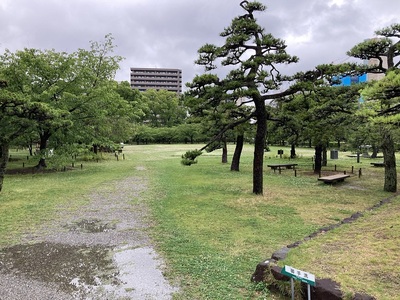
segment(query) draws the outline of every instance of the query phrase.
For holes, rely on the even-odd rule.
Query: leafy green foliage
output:
[[[374,111],[376,116],[382,116],[378,121],[381,123],[390,123],[397,124],[400,110],[400,70],[395,70],[387,73],[385,77],[378,81],[374,82],[370,85],[363,89],[362,93],[363,97],[367,100],[365,107]]]
[[[394,24],[390,26],[376,31],[382,37],[367,40],[357,45],[350,50],[348,54],[355,57],[362,58],[373,59],[373,64],[371,68],[371,72],[385,75],[387,77],[377,82],[373,82],[364,90],[363,95],[368,99],[363,111],[364,116],[370,117],[370,121],[374,124],[379,124],[378,131],[380,134],[380,142],[384,157],[385,165],[385,176],[384,191],[397,192],[397,172],[396,168],[395,145],[396,134],[399,120],[399,109],[398,69],[400,61],[394,59],[400,55],[399,42],[400,44],[400,24]]]
[[[188,151],[184,154],[182,156],[181,164],[188,166],[193,165],[191,164],[196,164],[197,162],[196,158],[202,154],[202,151],[195,149],[197,150],[192,150]]]
[[[130,89],[126,84],[118,84],[113,80],[122,57],[111,54],[114,52],[113,38],[109,33],[102,42],[90,42],[90,49],[80,49],[70,54],[53,50],[23,49],[13,53],[7,49],[0,57],[0,75],[2,86],[0,93],[0,124],[0,146],[8,147],[11,143],[32,147],[32,144],[39,144],[41,153],[45,153],[47,149],[52,148],[61,152],[66,145],[76,145],[80,144],[101,146],[120,142],[128,139],[133,133],[132,122],[137,121],[142,114],[138,94]],[[38,166],[45,167],[45,155],[39,158]],[[2,155],[7,151],[3,150]]]
[[[186,111],[182,105],[179,96],[174,92],[163,90],[157,90],[151,89],[146,91],[141,94],[141,100],[143,103],[143,107],[144,115],[142,119],[145,123],[152,127],[170,127],[182,124],[186,116]]]
[[[30,120],[31,126],[26,140],[40,141],[41,150],[46,149],[50,143],[53,148],[63,144],[78,142],[98,144],[112,142],[119,142],[129,136],[130,124],[132,120],[135,102],[131,99],[123,99],[117,91],[121,92],[122,87],[115,86],[113,79],[122,57],[110,55],[114,51],[113,39],[111,35],[106,35],[104,42],[91,42],[90,50],[80,49],[73,53],[58,52],[51,50],[23,49],[13,53],[8,50],[1,56],[0,73],[8,82],[7,91],[21,94],[35,106],[37,111],[52,111],[51,116],[36,113],[33,109],[23,117]]]

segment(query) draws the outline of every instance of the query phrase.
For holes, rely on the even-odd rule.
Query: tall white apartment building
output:
[[[161,90],[166,90],[178,93],[178,94],[182,93],[182,70],[178,69],[158,68],[135,68],[131,67],[131,76],[130,81],[132,89],[137,89],[140,91],[145,91],[150,89]]]

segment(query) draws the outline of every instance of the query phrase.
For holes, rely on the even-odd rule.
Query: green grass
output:
[[[318,274],[320,278],[331,278],[337,281],[347,293],[363,292],[374,296],[378,299],[395,299],[398,295],[398,287],[400,283],[399,272],[400,250],[399,252],[400,230],[400,203],[399,198],[373,212],[367,212],[364,217],[350,225],[345,225],[323,236],[302,245],[294,251],[290,252],[286,262],[289,265],[293,264],[300,268],[305,268]]]
[[[47,174],[7,176],[0,202],[0,242],[3,246],[17,241],[27,228],[33,228],[51,216],[58,205],[66,205],[74,210],[85,203],[88,193],[105,181],[113,180],[130,175],[146,176],[152,184],[145,197],[152,209],[152,217],[154,221],[153,236],[159,250],[165,257],[169,265],[168,276],[180,283],[181,291],[175,299],[280,299],[278,295],[271,295],[262,284],[254,285],[249,280],[258,263],[270,257],[273,252],[305,237],[319,228],[336,223],[356,212],[365,210],[392,194],[383,192],[383,168],[372,168],[369,159],[362,159],[360,163],[340,151],[338,160],[330,160],[322,172],[331,172],[335,169],[349,173],[354,169],[354,174],[342,184],[331,186],[317,181],[318,176],[312,173],[313,149],[297,149],[298,159],[292,161],[298,164],[296,176],[293,170],[283,170],[280,174],[267,168],[266,164],[287,161],[288,148],[274,147],[265,156],[264,196],[252,194],[252,162],[253,146],[245,145],[239,172],[231,172],[229,164],[221,164],[221,152],[205,153],[198,158],[198,164],[187,166],[180,165],[181,154],[201,147],[201,145],[143,145],[124,147],[126,160],[116,162],[113,158],[97,163],[84,161],[84,168],[72,171]],[[398,220],[398,205],[396,201],[360,219],[355,226],[344,226],[306,243],[291,251],[286,263],[315,274],[319,278],[329,277],[341,282],[345,292],[366,291],[380,299],[384,299],[396,292],[396,278],[387,274],[399,273],[399,267],[392,263],[392,259],[398,259],[399,247],[398,223],[383,223],[378,216],[388,214],[388,219]],[[387,245],[385,252],[384,260],[374,263],[380,257],[366,252],[371,245]],[[366,263],[374,266],[369,276],[357,277],[347,275],[356,273],[356,268]],[[356,251],[351,247],[339,246],[346,241],[350,242],[358,238]],[[282,159],[276,156],[277,149],[284,149],[285,154]],[[377,232],[385,232],[385,239],[376,239]],[[375,279],[384,273],[388,281]],[[391,226],[396,229],[387,232],[382,230]],[[234,145],[229,146],[229,155],[233,153]],[[333,249],[338,249],[334,256],[329,256]],[[363,242],[364,235],[368,237],[369,243]],[[362,176],[358,178],[358,171],[362,167]],[[364,234],[351,232],[356,228]],[[137,171],[136,167],[142,167],[145,171]],[[365,256],[370,256],[371,260],[365,260]],[[22,162],[16,159],[12,164]]]

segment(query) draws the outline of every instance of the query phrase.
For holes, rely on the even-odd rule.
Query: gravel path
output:
[[[172,299],[172,293],[178,290],[171,286],[162,275],[162,262],[153,249],[147,232],[147,219],[148,213],[146,205],[141,199],[141,195],[147,188],[147,181],[139,176],[135,176],[107,184],[91,194],[89,203],[78,210],[60,209],[57,215],[37,232],[27,233],[22,244],[0,250],[0,300],[19,300],[50,299],[54,300],[75,299]]]

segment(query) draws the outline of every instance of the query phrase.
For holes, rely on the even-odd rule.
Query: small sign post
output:
[[[300,270],[294,268],[290,266],[285,265],[282,269],[281,272],[282,274],[287,276],[291,278],[291,284],[292,300],[294,300],[294,279],[303,282],[307,284],[308,300],[312,299],[311,298],[310,290],[310,286],[315,286],[315,277],[313,274]]]

